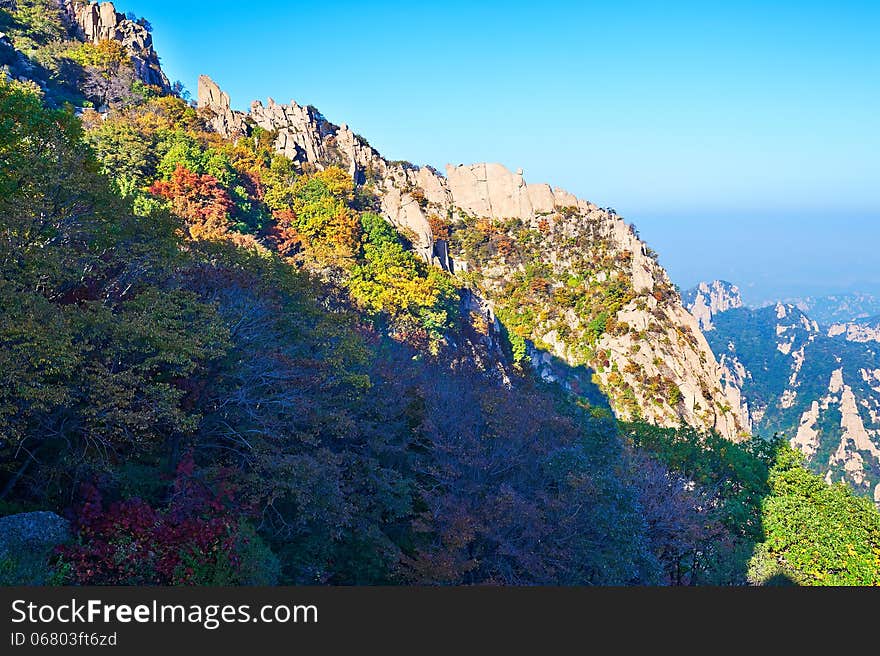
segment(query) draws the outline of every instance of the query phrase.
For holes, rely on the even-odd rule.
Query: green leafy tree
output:
[[[156,147],[161,156],[156,170],[163,180],[169,180],[180,165],[198,175],[209,175],[213,177],[223,186],[229,188],[236,180],[236,174],[227,156],[218,150],[205,146],[193,135],[182,129],[175,129],[160,138]]]
[[[802,455],[784,444],[769,476],[771,492],[763,504],[763,525],[766,537],[752,561],[752,577],[759,584],[780,576],[802,585],[841,586],[880,586],[880,514],[869,500],[857,496],[844,484],[828,485],[824,480],[807,469]]]
[[[59,485],[81,467],[108,467],[118,457],[154,451],[194,430],[198,422],[197,405],[188,401],[207,365],[225,352],[224,327],[217,321],[215,308],[187,292],[168,288],[168,274],[180,260],[172,218],[162,212],[136,218],[129,204],[118,196],[83,141],[79,123],[70,113],[43,108],[38,96],[28,87],[0,82],[0,189],[0,281],[2,313],[0,317],[0,360],[5,365],[0,382],[0,470],[7,474],[0,496],[7,496],[27,477],[36,488]],[[32,478],[27,472],[39,461],[42,475]]]
[[[459,297],[457,290],[449,276],[434,267],[428,267],[410,252],[404,249],[392,227],[381,216],[365,212],[361,218],[364,234],[363,263],[353,267],[347,286],[353,298],[370,313],[388,317],[395,329],[407,337],[423,335],[434,350],[457,319]]]
[[[33,54],[42,46],[61,41],[67,36],[61,14],[61,8],[58,3],[51,0],[16,0],[10,9],[0,10],[0,19],[3,23],[0,27],[9,32],[15,41],[16,46],[29,54]]]
[[[330,167],[323,171],[299,177],[293,185],[292,227],[303,242],[307,257],[320,267],[333,266],[349,268],[356,253],[360,240],[361,225],[356,212],[350,206],[353,196],[353,182],[347,174],[337,167]]]
[[[0,81],[0,219],[4,228],[0,244],[0,265],[4,278],[30,288],[59,286],[65,280],[70,282],[87,278],[124,230],[124,206],[99,178],[99,167],[90,150],[82,141],[82,129],[78,120],[67,111],[45,109],[38,94],[31,86]]]
[[[702,540],[690,543],[690,551],[682,552],[679,562],[674,565],[678,576],[681,568],[686,568],[687,579],[694,584],[742,585],[747,582],[748,561],[757,543],[763,540],[762,503],[770,492],[767,478],[779,443],[758,438],[742,444],[736,444],[716,434],[704,434],[690,428],[673,429],[654,426],[646,423],[625,423],[620,425],[625,438],[638,454],[646,454],[664,464],[706,497],[690,509],[690,515],[703,515],[702,522],[717,522],[724,531],[703,531]]]
[[[130,195],[147,186],[154,177],[157,164],[155,146],[151,137],[140,130],[132,122],[114,117],[99,121],[96,128],[86,133],[86,138],[101,163],[104,173],[113,179],[123,194]]]

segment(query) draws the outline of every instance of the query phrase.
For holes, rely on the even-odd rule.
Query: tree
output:
[[[311,175],[304,175],[298,178],[292,187],[293,203],[291,208],[294,215],[292,225],[302,240],[308,257],[320,267],[333,266],[344,268],[350,267],[360,241],[361,226],[357,214],[350,206],[353,196],[353,182],[347,174],[337,167],[331,167]]]
[[[79,86],[85,94],[99,105],[116,105],[129,103],[135,98],[131,87],[137,79],[130,56],[125,46],[118,41],[106,39],[95,44],[90,42],[83,43],[69,51],[67,57],[83,66],[83,76]]]
[[[230,215],[234,205],[228,194],[213,176],[195,174],[179,163],[168,181],[161,180],[154,183],[149,189],[152,194],[167,199],[174,213],[186,220],[189,236],[196,240],[221,238],[229,232],[232,226]]]
[[[118,230],[124,230],[125,210],[117,197],[104,186],[98,172],[99,167],[90,150],[82,141],[82,130],[78,120],[68,111],[48,110],[42,106],[37,90],[29,86],[0,80],[0,220],[4,229],[0,241],[0,265],[4,278],[31,289],[86,279],[114,244],[108,227],[116,223]]]
[[[187,293],[168,288],[169,270],[174,268],[178,243],[170,216],[165,211],[135,217],[130,204],[117,195],[84,142],[78,122],[70,113],[45,109],[32,89],[0,81],[0,243],[0,338],[3,373],[0,379],[0,472],[5,474],[0,497],[24,487],[36,495],[50,496],[85,467],[109,467],[115,458],[160,449],[194,429],[198,414],[190,392],[198,386],[203,366],[223,354],[225,337],[212,306]]]
[[[117,117],[111,117],[104,119],[99,118],[96,125],[86,133],[86,139],[92,146],[102,165],[103,171],[115,181],[121,192],[131,194],[146,186],[149,180],[153,178],[157,165],[154,140],[147,134],[140,130],[129,120],[123,120]]]
[[[234,168],[250,187],[255,197],[264,203],[272,213],[291,213],[296,197],[294,186],[297,176],[293,162],[275,151],[274,146],[275,134],[257,127],[249,137],[240,139],[232,146],[227,148],[226,152]]]
[[[763,523],[766,539],[759,547],[751,564],[751,576],[758,584],[781,575],[801,585],[852,586],[880,585],[880,514],[870,501],[857,496],[843,483],[830,485],[807,469],[803,456],[788,445],[782,445],[775,465],[770,473],[771,494],[763,503]]]
[[[12,20],[8,28],[4,25],[4,32],[8,29],[13,37],[18,48],[30,54],[39,47],[62,40],[66,35],[60,4],[51,0],[15,0],[11,7]]]
[[[208,147],[200,140],[199,135],[181,128],[177,128],[164,134],[157,142],[156,148],[162,155],[157,166],[157,172],[163,179],[169,180],[179,166],[201,175],[211,175],[223,186],[228,188],[236,182],[236,174],[226,154],[214,148]]]
[[[673,581],[691,584],[742,585],[747,582],[748,560],[755,547],[763,538],[762,503],[771,490],[766,480],[779,444],[756,438],[744,444],[735,444],[715,434],[703,434],[691,428],[669,429],[642,423],[621,424],[625,439],[633,449],[635,462],[640,463],[647,455],[669,469],[668,490],[658,490],[658,473],[652,465],[634,470],[633,483],[644,491],[646,513],[653,532],[658,530],[655,523],[681,525],[670,533],[661,530],[655,537],[654,548],[660,550],[662,563]],[[679,536],[684,540],[671,548],[663,545],[676,544]]]

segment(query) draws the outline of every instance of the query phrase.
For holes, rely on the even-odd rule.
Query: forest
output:
[[[466,310],[467,281],[417,259],[407,240],[379,214],[376,196],[337,167],[309,171],[276,153],[266,130],[228,142],[206,128],[206,117],[181,96],[142,83],[132,73],[127,55],[109,42],[93,45],[72,41],[31,1],[0,13],[17,46],[52,78],[49,88],[0,76],[0,516],[49,510],[71,520],[70,538],[47,552],[0,551],[0,583],[79,585],[414,584],[449,585],[880,585],[880,515],[871,503],[810,473],[782,435],[739,444],[693,430],[617,422],[608,412],[539,379],[516,356],[516,343],[506,344],[502,376],[482,346],[480,326]]]

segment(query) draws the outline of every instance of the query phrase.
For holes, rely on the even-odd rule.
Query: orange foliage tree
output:
[[[432,232],[433,237],[435,241],[449,241],[451,234],[451,224],[437,215],[432,213],[428,217],[428,222]]]
[[[274,224],[269,227],[266,235],[269,242],[273,244],[277,252],[283,257],[288,258],[293,256],[303,248],[302,239],[295,229],[294,224],[296,217],[292,210],[287,209],[274,213]]]
[[[353,182],[349,175],[337,167],[333,166],[311,175],[304,175],[297,179],[292,188],[293,196],[292,213],[287,215],[293,228],[305,247],[308,254],[319,266],[336,265],[345,268],[350,267],[361,241],[361,228],[358,214],[350,206],[353,195]]]
[[[232,226],[229,215],[234,205],[228,194],[213,176],[195,174],[179,164],[168,181],[157,181],[148,189],[151,193],[170,201],[172,212],[186,220],[190,238],[198,240],[215,239],[225,236]]]

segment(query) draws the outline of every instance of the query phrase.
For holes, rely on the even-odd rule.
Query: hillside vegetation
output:
[[[42,581],[67,584],[638,584],[880,584],[880,515],[841,486],[828,487],[778,441],[736,444],[710,433],[617,423],[608,413],[517,367],[490,347],[468,307],[465,281],[414,256],[410,241],[375,212],[376,200],[338,167],[310,170],[275,152],[269,131],[227,141],[206,128],[206,118],[181,98],[107,70],[118,96],[101,98],[103,112],[61,104],[48,87],[0,78],[0,515],[50,509],[72,519],[72,536],[41,561],[36,554],[0,552],[0,582],[35,582],[24,574],[41,571]],[[14,43],[23,57],[44,57],[43,47],[66,52],[79,47],[64,28],[31,39],[34,0],[0,12],[18,26]],[[627,289],[612,280],[593,292],[572,283],[573,304],[595,321],[626,299]],[[542,292],[532,278],[511,282],[508,334],[515,335]],[[59,68],[56,86],[81,87]],[[529,307],[516,308],[517,293],[528,287]],[[596,341],[582,334],[585,350]]]

